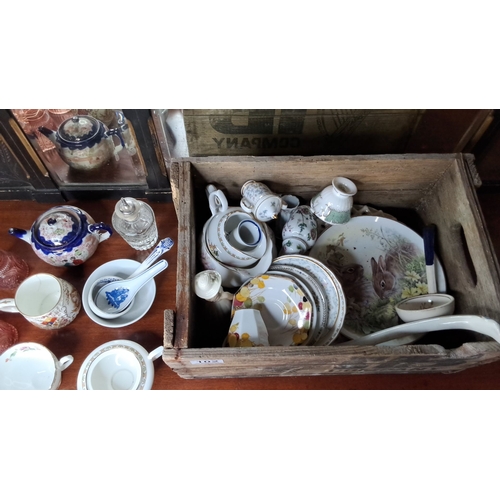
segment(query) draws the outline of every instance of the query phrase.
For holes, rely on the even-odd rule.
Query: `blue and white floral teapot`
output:
[[[120,129],[109,129],[100,121],[89,115],[76,115],[62,123],[56,132],[45,127],[39,127],[39,131],[54,143],[61,158],[70,166],[79,170],[91,170],[104,165],[114,156],[116,157],[125,145]],[[113,140],[114,135],[118,136],[121,144],[115,145]]]
[[[30,244],[38,257],[44,261],[54,266],[77,266],[89,259],[95,252],[99,243],[109,238],[113,231],[109,226],[103,223],[95,223],[94,219],[84,210],[68,205],[61,205],[53,208],[42,214],[33,224],[30,231],[14,228],[8,229],[10,234]]]

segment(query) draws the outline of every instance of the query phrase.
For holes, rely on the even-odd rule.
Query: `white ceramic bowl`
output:
[[[455,301],[452,296],[445,294],[428,294],[405,299],[396,305],[396,311],[401,320],[405,322],[409,322],[437,317],[451,315],[453,314],[455,306]]]
[[[148,282],[137,294],[133,303],[128,309],[126,313],[114,319],[108,319],[100,317],[93,312],[89,304],[89,295],[92,284],[99,278],[110,275],[123,278],[127,278],[141,264],[137,261],[126,259],[118,259],[106,263],[97,268],[89,277],[84,286],[82,293],[82,303],[85,311],[90,318],[96,323],[109,328],[117,328],[126,326],[134,323],[143,317],[149,310],[154,300],[156,292],[156,286],[153,279]]]
[[[153,362],[163,354],[163,346],[158,347],[149,353],[138,343],[126,340],[114,340],[101,345],[89,354],[80,368],[77,379],[77,390],[150,390],[154,380],[154,367]]]

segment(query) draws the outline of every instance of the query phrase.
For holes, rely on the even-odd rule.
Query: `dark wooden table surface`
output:
[[[117,339],[127,339],[137,342],[149,351],[163,344],[163,310],[175,309],[176,279],[176,247],[165,256],[170,266],[155,279],[157,286],[156,298],[149,312],[139,321],[132,325],[121,328],[107,328],[96,324],[87,316],[83,308],[76,319],[68,326],[58,331],[47,331],[34,327],[19,314],[0,312],[0,318],[14,325],[19,333],[19,342],[29,341],[41,343],[50,349],[59,357],[70,354],[74,357],[74,362],[63,373],[60,389],[76,389],[78,371],[88,354],[103,343]],[[200,390],[233,389],[273,390],[338,389],[500,389],[500,361],[452,374],[336,376],[220,379],[216,380],[186,380],[179,377],[160,358],[154,362],[155,374],[153,389],[159,390],[190,389]],[[8,234],[9,227],[29,229],[36,218],[54,205],[34,202],[0,201],[0,248],[15,253],[26,260],[32,273],[49,272],[70,282],[81,292],[88,276],[100,265],[114,258],[128,258],[142,261],[149,252],[138,252],[129,247],[118,234],[101,243],[96,252],[86,263],[74,268],[56,268],[42,261],[33,252],[30,245]],[[499,194],[479,191],[480,201],[490,234],[498,255],[500,255],[500,212],[498,208]],[[156,213],[160,237],[170,237],[177,242],[177,220],[172,203],[151,203]],[[68,202],[85,210],[97,221],[111,224],[111,215],[116,202],[111,200]],[[13,297],[14,291],[0,289],[0,299]]]

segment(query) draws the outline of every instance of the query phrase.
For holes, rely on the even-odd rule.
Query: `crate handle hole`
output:
[[[477,279],[478,281],[476,270],[472,258],[470,254],[468,245],[467,240],[464,229],[462,225],[460,225],[460,238],[462,245],[464,258],[471,280],[476,287],[477,285]]]

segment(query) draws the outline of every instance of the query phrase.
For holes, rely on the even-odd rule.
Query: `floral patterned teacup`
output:
[[[80,311],[81,305],[81,297],[73,285],[62,279],[46,273],[39,273],[29,277],[21,283],[15,294],[15,298],[11,298],[0,300],[0,311],[20,313],[34,326],[44,329],[53,330],[63,328],[72,322]]]
[[[242,186],[241,191],[242,198],[240,202],[240,207],[248,213],[252,213],[256,219],[263,222],[267,222],[277,218],[281,210],[286,204],[279,195],[274,193],[263,183],[253,180],[249,180]]]
[[[59,388],[61,381],[61,372],[65,370],[73,361],[73,356],[69,355],[63,357],[59,359],[48,349],[41,344],[30,342],[26,342],[13,345],[0,356],[0,390],[55,390]]]

